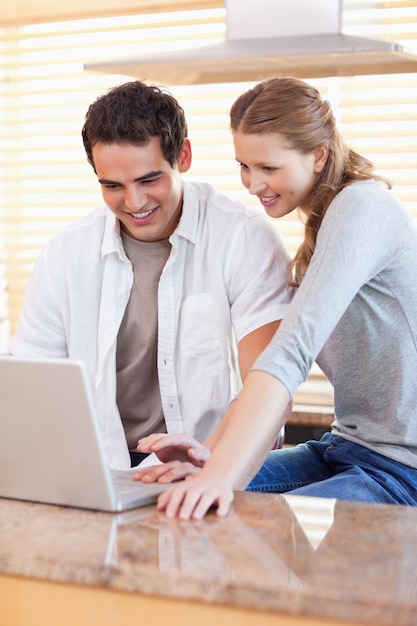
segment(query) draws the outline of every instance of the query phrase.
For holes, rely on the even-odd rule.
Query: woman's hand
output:
[[[172,486],[158,497],[157,509],[164,512],[168,518],[178,518],[182,520],[201,520],[212,506],[217,505],[217,515],[221,517],[226,516],[230,509],[234,496],[232,488],[224,482],[217,473],[204,474],[204,468],[197,473],[190,476],[185,480]]]

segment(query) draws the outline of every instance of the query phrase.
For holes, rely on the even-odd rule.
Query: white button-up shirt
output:
[[[184,201],[181,219],[170,239],[172,249],[160,279],[158,295],[158,371],[163,410],[168,433],[188,432],[202,442],[213,431],[241,386],[236,345],[242,338],[263,325],[282,318],[291,296],[287,288],[287,253],[275,228],[261,212],[244,206],[217,192],[208,184],[184,182]],[[51,239],[41,254],[30,279],[17,331],[11,346],[12,355],[21,356],[69,357],[83,360],[86,364],[95,398],[101,430],[110,466],[117,468],[129,468],[130,460],[124,431],[116,403],[116,355],[117,337],[133,284],[133,271],[122,245],[119,222],[107,207],[103,206],[83,219],[76,222]]]

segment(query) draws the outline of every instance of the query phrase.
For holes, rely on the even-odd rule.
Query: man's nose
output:
[[[144,191],[137,187],[128,187],[125,191],[125,205],[132,211],[137,211],[146,205],[148,199],[147,195]]]

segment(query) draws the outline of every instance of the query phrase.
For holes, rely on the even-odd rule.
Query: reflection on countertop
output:
[[[152,506],[120,514],[104,513],[0,499],[0,574],[95,586],[152,595],[297,615],[382,625],[409,626],[416,624],[417,606],[417,508],[388,505],[368,505],[331,500],[264,494],[237,493],[232,513],[222,520],[211,513],[200,522],[183,522],[168,519]]]

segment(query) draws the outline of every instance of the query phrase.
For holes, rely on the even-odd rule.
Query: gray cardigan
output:
[[[410,216],[394,195],[376,181],[353,183],[339,193],[329,207],[320,229],[314,254],[304,278],[275,337],[254,365],[254,369],[266,371],[280,380],[292,395],[307,375],[315,359],[334,386],[335,414],[331,432],[417,469],[417,230]]]

